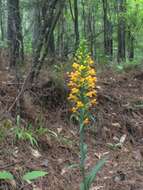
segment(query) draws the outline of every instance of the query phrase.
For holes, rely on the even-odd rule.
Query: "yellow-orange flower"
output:
[[[89,91],[86,95],[91,98],[92,97],[96,95],[96,91],[94,89],[93,91]]]
[[[82,65],[79,67],[79,70],[80,72],[86,69],[86,66]]]
[[[78,99],[75,95],[71,94],[70,94],[68,98],[68,100],[75,101],[79,100]]]
[[[94,100],[91,100],[91,105],[96,105],[97,102],[96,99],[92,99]]]
[[[91,75],[95,75],[96,73],[94,69],[91,69],[90,72]]]
[[[71,80],[68,84],[68,87],[73,87],[75,85]]]
[[[79,66],[80,65],[74,62],[72,66],[74,69],[78,69]]]
[[[79,91],[80,90],[76,88],[72,88],[71,91],[73,94],[77,94]]]
[[[91,57],[89,53],[87,53],[86,48],[82,48],[78,47],[80,48],[78,49],[72,65],[73,70],[69,75],[68,73],[69,79],[68,87],[70,88],[70,94],[68,99],[73,103],[73,107],[72,112],[78,112],[82,109],[83,110],[89,111],[92,106],[96,104],[96,72],[94,68],[93,67],[94,62]],[[87,123],[88,119],[89,118],[86,118],[85,123]]]
[[[74,114],[77,110],[77,108],[75,107],[74,108],[73,106],[72,111]]]
[[[81,101],[77,101],[77,108],[83,108],[84,106],[84,105]]]

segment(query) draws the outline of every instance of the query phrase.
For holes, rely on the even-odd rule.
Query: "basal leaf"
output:
[[[33,172],[29,172],[25,174],[22,178],[27,181],[28,180],[32,180],[36,179],[40,177],[42,177],[48,174],[47,172],[41,171],[31,171]]]
[[[14,179],[13,175],[9,172],[5,171],[1,172],[0,173],[0,179],[9,180],[13,180]]]
[[[95,179],[98,172],[99,172],[106,162],[106,159],[101,159],[103,160],[100,160],[97,164],[91,171],[87,177],[85,178],[85,182],[82,182],[80,186],[80,190],[84,190],[84,184],[86,184],[86,188],[89,189],[90,189],[91,184],[92,184]]]

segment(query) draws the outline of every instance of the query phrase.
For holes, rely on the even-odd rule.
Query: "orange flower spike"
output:
[[[91,107],[91,106],[96,104],[96,100],[94,100],[92,99],[96,97],[96,89],[95,91],[96,83],[96,72],[94,68],[93,67],[94,62],[91,57],[90,54],[87,53],[85,49],[87,49],[81,46],[78,50],[74,59],[74,63],[72,65],[73,71],[69,74],[69,78],[70,80],[68,85],[71,91],[69,96],[69,100],[75,105],[73,109],[73,112],[77,112],[84,108],[88,111]]]

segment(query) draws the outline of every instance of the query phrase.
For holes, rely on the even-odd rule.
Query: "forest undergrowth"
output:
[[[79,150],[78,145],[79,141],[78,128],[76,125],[69,122],[69,106],[66,100],[67,92],[66,88],[62,88],[50,79],[44,83],[42,79],[39,83],[34,85],[29,89],[24,92],[20,100],[20,128],[27,128],[27,132],[34,134],[33,138],[39,146],[34,145],[34,141],[27,141],[27,138],[16,140],[12,134],[12,130],[16,125],[16,107],[14,106],[10,112],[6,112],[14,102],[18,92],[15,80],[12,74],[6,71],[1,71],[0,78],[0,132],[0,170],[6,170],[11,172],[15,177],[13,181],[0,181],[0,189],[5,190],[19,189],[28,190],[34,189],[37,190],[64,190],[79,189],[80,173],[79,169],[73,168],[69,166],[78,162],[79,156]],[[143,73],[140,69],[119,73],[108,69],[97,75],[97,95],[96,118],[96,122],[94,127],[86,130],[86,141],[88,145],[88,156],[86,162],[86,170],[88,171],[101,157],[108,156],[108,160],[103,169],[99,173],[94,184],[92,185],[91,190],[143,190],[143,128],[142,130],[143,123],[143,87],[142,83],[143,77]],[[20,178],[25,172],[34,170],[46,170],[49,174],[43,178],[39,179],[35,182],[26,184]]]

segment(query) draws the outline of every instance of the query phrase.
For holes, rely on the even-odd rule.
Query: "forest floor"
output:
[[[69,116],[68,107],[64,96],[62,101],[61,94],[62,92],[50,86],[41,84],[36,84],[30,91],[23,94],[23,98],[21,110],[22,120],[22,124],[24,127],[26,122],[31,122],[34,128],[36,127],[35,120],[42,117],[41,125],[48,130],[38,139],[38,148],[30,146],[28,142],[15,142],[9,133],[0,143],[0,171],[4,170],[12,172],[16,178],[12,181],[0,181],[0,190],[12,190],[14,189],[21,190],[78,190],[81,179],[79,170],[76,168],[72,169],[68,166],[79,162],[79,150],[78,146],[79,142],[78,126],[69,123]],[[86,162],[87,172],[103,157],[108,156],[108,160],[106,164],[98,174],[95,183],[92,185],[91,190],[143,190],[143,71],[138,70],[130,71],[126,73],[117,73],[110,70],[106,71],[98,75],[98,98],[97,96],[98,104],[96,108],[96,122],[94,128],[86,130],[86,142],[88,145],[88,156]],[[13,77],[6,71],[0,71],[0,112],[8,110],[17,95],[16,84]],[[33,170],[43,170],[48,172],[48,175],[38,180],[31,184],[27,184],[20,179],[24,172]],[[1,127],[4,123],[6,119],[13,121],[15,116],[15,111],[13,107],[11,114],[5,114],[1,120]],[[123,142],[121,147],[115,146],[121,141]],[[61,104],[57,103],[61,100]]]

